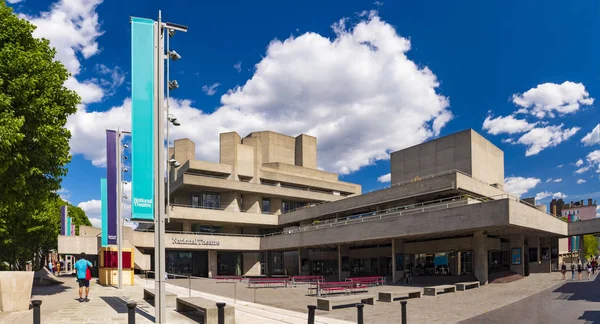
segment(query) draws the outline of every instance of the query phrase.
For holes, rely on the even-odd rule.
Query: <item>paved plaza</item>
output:
[[[533,274],[520,280],[504,284],[490,284],[463,292],[450,293],[408,300],[408,322],[413,323],[503,323],[569,323],[574,322],[591,323],[600,320],[599,294],[600,284],[599,280],[562,281],[558,273],[545,274]],[[316,297],[308,295],[307,285],[287,288],[267,288],[249,289],[245,283],[222,283],[209,279],[192,279],[190,292],[188,279],[169,279],[166,288],[181,297],[195,296],[236,305],[236,323],[251,324],[290,323],[306,324],[307,305],[316,305]],[[78,303],[76,281],[71,277],[61,277],[65,284],[49,287],[34,287],[32,299],[42,299],[42,324],[69,323],[127,323],[126,301],[135,300],[138,304],[136,323],[154,323],[154,307],[142,299],[143,289],[155,287],[153,279],[136,278],[136,286],[124,286],[123,290],[92,284],[89,303]],[[365,323],[391,323],[400,321],[400,303],[396,301],[392,303],[377,302],[375,306],[366,305],[364,309]],[[350,307],[317,312],[316,322],[333,324],[356,323],[356,307]],[[32,311],[10,313],[0,313],[0,323],[32,323]],[[190,317],[168,308],[168,323],[199,323],[200,316]],[[380,291],[404,291],[408,287],[390,285],[371,288],[366,294],[375,295]]]

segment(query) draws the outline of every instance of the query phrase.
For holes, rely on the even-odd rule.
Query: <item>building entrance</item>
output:
[[[208,255],[207,251],[166,251],[166,267],[167,273],[183,275],[187,276],[208,277]]]

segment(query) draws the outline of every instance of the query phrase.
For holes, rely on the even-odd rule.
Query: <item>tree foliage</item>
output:
[[[34,38],[32,34],[36,26],[16,16],[4,1],[0,1],[0,73],[0,261],[6,261],[14,267],[20,268],[22,263],[43,248],[51,248],[55,239],[56,220],[54,213],[58,198],[55,193],[60,187],[61,180],[67,171],[66,165],[70,161],[69,146],[70,132],[64,127],[68,116],[76,112],[80,99],[76,93],[63,86],[70,74],[63,65],[55,59],[56,50],[50,47],[48,40]]]
[[[589,234],[591,235],[584,235],[583,238],[583,247],[584,251],[582,252],[584,257],[587,258],[595,257],[598,253],[598,238],[594,235]]]

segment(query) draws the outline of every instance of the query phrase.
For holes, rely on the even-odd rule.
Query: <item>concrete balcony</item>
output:
[[[209,188],[219,191],[229,191],[253,193],[274,197],[278,197],[309,201],[332,201],[342,199],[345,197],[319,192],[313,192],[306,190],[301,190],[274,186],[264,185],[240,181],[235,181],[221,178],[185,173],[183,177],[174,182],[171,186],[171,193],[183,186],[193,186]]]
[[[247,212],[237,212],[218,209],[214,209],[198,208],[190,206],[179,206],[175,205],[171,207],[171,218],[176,220],[193,221],[199,221],[213,223],[227,223],[238,224],[261,225],[277,225],[279,216],[271,214],[263,214]]]
[[[212,250],[254,251],[259,251],[261,237],[257,236],[221,233],[217,234],[208,234],[204,233],[200,234],[182,233],[165,233],[165,249],[193,249],[197,250],[201,249]],[[133,231],[132,236],[131,243],[137,247],[154,248],[154,232],[149,232]]]

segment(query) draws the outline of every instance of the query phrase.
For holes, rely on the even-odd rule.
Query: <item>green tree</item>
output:
[[[584,235],[583,238],[583,247],[584,251],[582,252],[585,259],[590,258],[597,255],[598,253],[598,238],[594,235],[589,234],[591,235]]]
[[[32,34],[36,27],[23,19],[19,19],[5,3],[0,0],[0,74],[0,261],[8,262],[12,268],[22,269],[25,261],[29,260],[45,243],[44,237],[55,233],[45,232],[55,220],[50,215],[47,204],[52,204],[57,196],[53,193],[59,189],[62,178],[67,173],[66,164],[70,161],[69,146],[70,132],[64,127],[68,116],[76,112],[80,99],[76,93],[63,87],[69,73],[60,62],[55,61],[56,50],[50,47],[48,40],[34,38]]]

